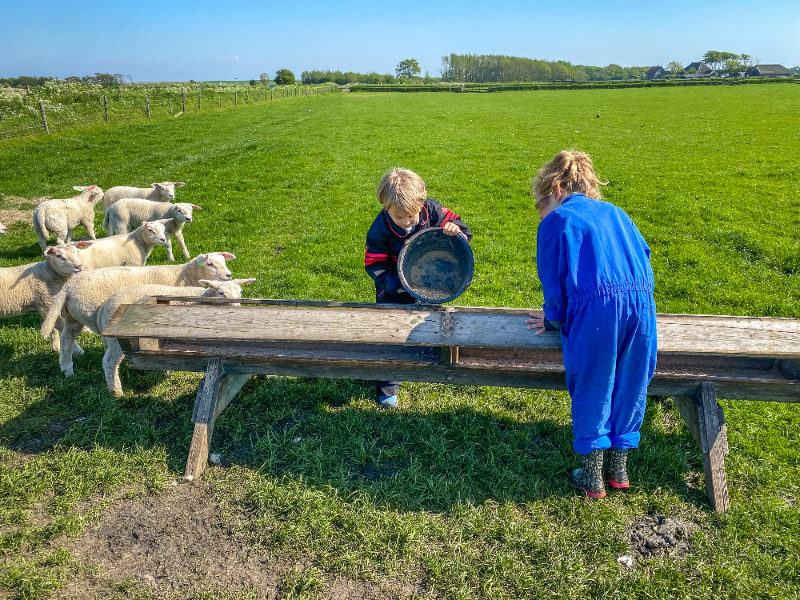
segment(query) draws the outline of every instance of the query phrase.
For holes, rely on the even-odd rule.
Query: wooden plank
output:
[[[215,305],[206,306],[131,305],[119,319],[109,324],[103,335],[115,337],[157,337],[168,339],[226,340],[247,341],[324,341],[344,343],[369,343],[438,346],[529,348],[561,348],[560,336],[556,331],[534,336],[524,325],[525,310],[479,310],[462,307],[441,307],[377,308],[382,305],[371,305],[367,308],[271,306],[252,307]],[[716,316],[658,315],[659,350],[660,354],[746,356],[800,359],[800,320]],[[204,310],[203,319],[198,319],[196,310]]]
[[[721,426],[720,414],[722,410],[717,401],[714,384],[706,382],[701,385],[701,395],[699,399],[698,411],[701,439],[703,443],[703,458],[707,495],[715,511],[720,513],[729,510],[729,501],[724,463],[724,450],[727,446],[727,440],[725,431]]]
[[[692,397],[680,396],[673,396],[673,400],[679,412],[698,446],[702,449],[703,445],[703,440],[701,436],[697,402]]]
[[[213,358],[208,361],[206,369],[206,375],[199,387],[192,417],[192,421],[196,423],[207,423],[211,421],[214,414],[217,398],[219,393],[220,381],[223,375],[221,358]]]
[[[371,360],[340,360],[227,357],[225,361],[226,373],[374,380],[378,374],[392,380],[455,384],[566,390],[564,370],[538,371],[518,369],[503,369],[463,364],[449,365]],[[776,379],[734,379],[712,378],[719,396],[730,399],[787,402],[800,402],[800,382]],[[152,353],[131,353],[126,356],[131,368],[153,370],[204,371],[209,357],[187,354]],[[648,394],[668,396],[692,396],[698,394],[701,383],[709,379],[698,377],[692,378],[668,377],[655,375],[648,389]]]

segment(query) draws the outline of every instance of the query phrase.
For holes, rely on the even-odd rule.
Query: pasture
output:
[[[75,377],[63,379],[56,356],[38,333],[39,316],[0,320],[0,597],[221,598],[800,598],[799,448],[800,416],[796,405],[721,401],[728,418],[730,512],[719,516],[708,510],[699,451],[670,399],[650,399],[640,449],[631,455],[632,488],[593,502],[572,490],[567,473],[578,463],[571,451],[569,398],[561,392],[406,383],[397,413],[377,410],[370,382],[275,377],[250,381],[216,424],[213,449],[223,460],[192,485],[181,482],[198,374],[121,371],[125,395],[115,400],[106,390],[100,362],[104,347],[97,336],[81,335],[86,354],[75,359]],[[0,218],[32,209],[34,197],[71,197],[73,185],[144,185],[158,181],[185,181],[176,198],[203,207],[183,230],[190,252],[229,251],[233,276],[258,278],[245,292],[250,297],[371,301],[375,291],[362,266],[365,232],[380,208],[373,194],[381,176],[394,165],[416,170],[426,181],[429,195],[459,213],[473,229],[476,270],[473,285],[456,303],[477,306],[539,307],[543,301],[535,267],[537,217],[528,188],[538,166],[564,147],[592,153],[607,199],[628,211],[651,246],[658,311],[800,318],[799,163],[800,88],[792,84],[724,87],[527,92],[491,94],[331,94],[213,113],[0,143]],[[0,267],[38,261],[41,253],[31,226],[22,219],[0,238]],[[164,248],[156,248],[148,264],[166,262]]]

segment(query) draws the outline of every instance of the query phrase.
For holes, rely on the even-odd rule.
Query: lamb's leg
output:
[[[63,331],[65,324],[63,318],[59,317],[54,328],[54,332],[58,331],[59,332]],[[84,354],[84,351],[78,344],[76,340],[73,344],[73,355],[80,355]],[[54,347],[53,350],[55,351],[59,351],[59,348]],[[60,346],[60,342],[58,345]]]
[[[86,228],[90,238],[94,241],[96,239],[94,227],[94,222],[93,218],[91,219],[85,219],[82,223]],[[92,217],[95,215],[93,213]]]
[[[67,243],[71,243],[73,236],[73,228],[67,228],[66,235],[62,237],[63,234],[59,232],[57,234],[59,237],[57,244]]]
[[[169,234],[166,235],[166,241],[167,239],[165,246],[167,252],[167,256],[169,261],[175,261],[172,249],[172,245],[171,238]]]
[[[119,377],[119,366],[124,356],[123,352],[116,338],[103,337],[103,340],[106,344],[107,348],[102,361],[108,389],[116,397],[120,397],[123,392],[120,378]]]
[[[80,323],[72,322],[66,322],[61,334],[60,345],[59,363],[62,371],[67,378],[74,375],[72,356],[72,350],[77,336],[84,326]]]
[[[174,234],[180,245],[185,258],[189,258],[190,254],[186,246],[181,230],[177,230]]]

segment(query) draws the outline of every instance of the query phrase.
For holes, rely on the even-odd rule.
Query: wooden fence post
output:
[[[149,99],[147,95],[145,96],[146,106],[146,114],[147,118],[150,118],[150,114]]]
[[[222,101],[220,96],[219,101],[219,107],[221,110],[222,106]]]
[[[47,134],[51,134],[50,133],[48,125],[46,118],[46,115],[43,103],[40,99],[39,103],[40,111],[43,124],[43,126]]]
[[[105,95],[103,98],[104,103],[104,107],[105,121],[107,124],[109,122],[108,115],[108,107],[107,98]]]
[[[198,90],[198,110],[200,110],[201,106],[201,90]]]
[[[235,91],[234,94],[234,105],[236,108],[237,104],[238,92]]]
[[[185,112],[185,90],[186,89],[182,88],[182,112]]]
[[[249,90],[246,90],[246,104],[249,104]]]
[[[172,104],[171,100],[171,96],[169,99],[169,109],[171,116],[173,113]]]

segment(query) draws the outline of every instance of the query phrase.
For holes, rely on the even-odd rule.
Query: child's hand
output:
[[[529,313],[532,318],[525,321],[528,324],[527,329],[538,329],[534,334],[539,335],[546,331],[544,324],[545,319],[543,314],[533,313]]]
[[[461,230],[455,223],[449,222],[443,226],[443,231],[446,235],[451,236],[458,235]]]

